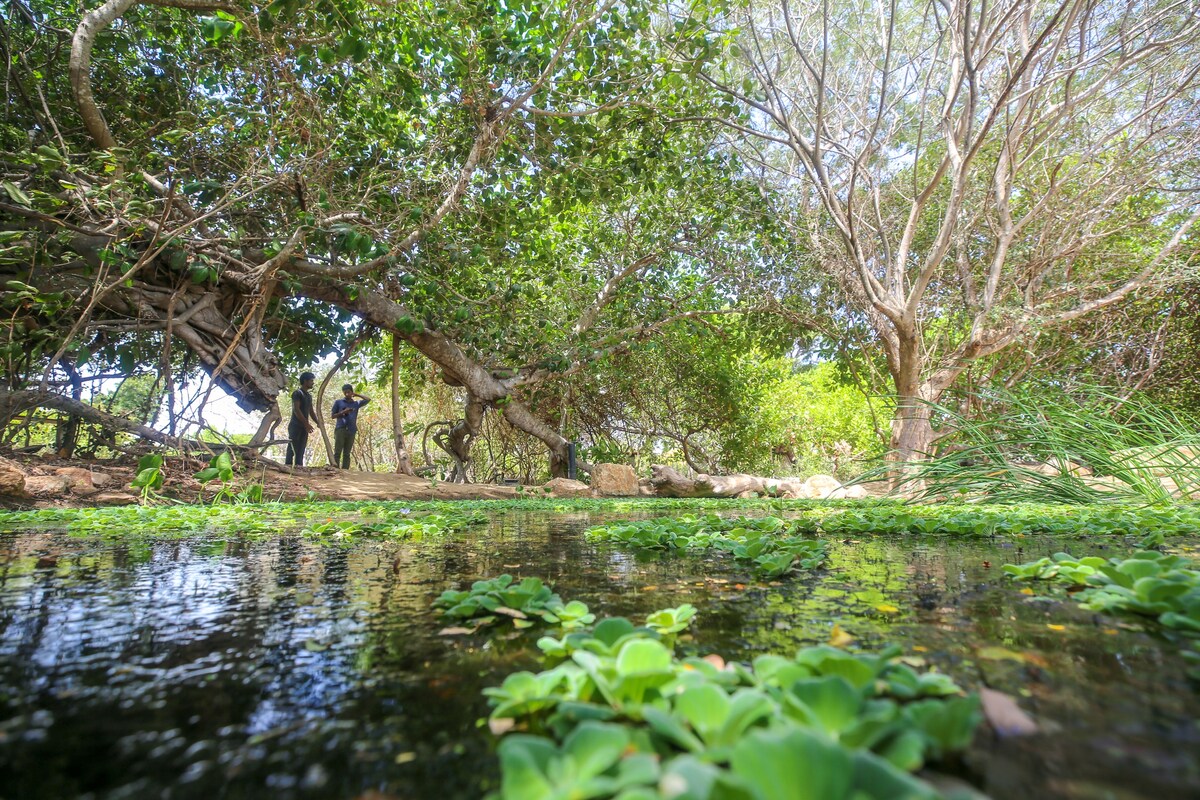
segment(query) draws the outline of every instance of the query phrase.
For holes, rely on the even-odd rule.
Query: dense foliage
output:
[[[1156,619],[1161,625],[1193,642],[1200,639],[1200,571],[1190,559],[1153,550],[1135,552],[1130,558],[1109,558],[1087,557],[1075,559],[1065,552],[1020,565],[1004,564],[1004,571],[1015,580],[1039,580],[1052,581],[1072,588],[1072,599],[1084,607],[1098,612],[1139,614]],[[1200,680],[1200,646],[1183,653],[1195,665],[1190,674]]]
[[[516,721],[532,732],[505,736],[500,745],[502,800],[565,797],[584,797],[647,800],[664,796],[705,800],[804,798],[819,800],[938,798],[940,793],[907,773],[967,747],[981,718],[977,697],[961,697],[961,690],[945,674],[919,673],[899,661],[899,649],[860,655],[826,646],[801,649],[794,657],[762,655],[749,667],[713,656],[679,658],[673,651],[673,633],[663,634],[659,619],[678,615],[669,610],[655,614],[640,628],[621,617],[602,620],[588,631],[538,642],[554,665],[539,673],[517,672],[486,692],[493,706],[490,721],[495,729],[506,729]]]
[[[804,520],[787,521],[774,516],[725,518],[710,513],[702,517],[687,516],[615,523],[590,529],[586,534],[589,539],[616,543],[640,548],[676,551],[699,552],[712,549],[732,554],[737,561],[749,563],[760,577],[771,578],[783,575],[797,568],[808,570],[821,566],[825,559],[824,544],[800,534],[806,527]]]
[[[1028,1],[896,4],[873,16],[857,3],[468,0],[382,4],[352,0],[112,0],[86,9],[60,0],[16,0],[0,11],[7,93],[0,125],[0,256],[4,440],[48,435],[35,407],[58,413],[55,447],[112,451],[119,430],[178,447],[177,435],[204,436],[214,386],[267,417],[254,441],[267,439],[281,393],[298,371],[361,347],[374,350],[370,378],[398,369],[452,389],[445,450],[461,478],[530,472],[529,457],[508,441],[476,471],[470,447],[476,438],[533,437],[559,475],[571,439],[592,459],[659,455],[699,470],[851,471],[883,450],[924,458],[933,440],[925,405],[963,381],[1013,380],[1021,372],[1020,346],[1042,342],[1053,354],[1038,370],[1084,365],[1120,383],[1149,381],[1173,310],[1156,295],[1186,275],[1197,217],[1189,182],[1196,162],[1197,20],[1157,1],[1138,8],[1095,0],[1070,13]],[[1131,302],[1144,304],[1136,336],[1094,318]],[[390,429],[399,466],[412,454],[399,410]],[[1123,367],[1100,369],[1118,351],[1134,359]],[[858,393],[900,398],[869,405]],[[509,427],[487,429],[489,411]]]

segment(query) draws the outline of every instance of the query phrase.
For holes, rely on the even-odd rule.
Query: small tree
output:
[[[1200,217],[1194,178],[1199,128],[1200,19],[1187,3],[1152,0],[989,0],[808,2],[747,0],[731,11],[723,38],[732,57],[724,69],[700,76],[740,105],[743,114],[719,120],[737,133],[731,144],[756,165],[777,212],[807,256],[792,272],[809,276],[805,289],[840,292],[848,310],[838,322],[869,329],[879,348],[897,398],[890,439],[894,459],[920,459],[931,450],[930,407],[973,361],[1172,281],[1179,272],[1178,252]]]

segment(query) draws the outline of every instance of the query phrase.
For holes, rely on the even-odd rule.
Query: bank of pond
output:
[[[1200,509],[1194,506],[906,504],[896,502],[585,500],[524,499],[519,501],[164,505],[0,513],[0,798],[126,797],[437,798],[679,800],[862,800],[894,798],[1179,798],[1200,796]]]

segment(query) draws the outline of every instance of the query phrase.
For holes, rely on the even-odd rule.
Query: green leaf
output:
[[[853,761],[850,752],[816,733],[797,728],[784,731],[756,731],[744,738],[734,749],[731,759],[731,771],[741,782],[750,787],[761,800],[844,800],[849,796],[853,775]]]
[[[854,724],[862,704],[862,695],[851,683],[841,676],[834,675],[822,678],[798,681],[791,686],[789,694],[797,700],[808,717],[806,721],[821,728],[828,733],[835,736]]]
[[[672,658],[671,652],[659,642],[652,640],[634,640],[626,643],[619,652],[616,663],[616,670],[619,675],[635,675],[665,671],[670,669]]]
[[[26,208],[32,208],[32,201],[27,194],[14,183],[10,181],[2,181],[0,185],[14,202]]]
[[[629,743],[629,734],[623,727],[613,724],[587,721],[579,725],[564,741],[564,752],[572,758],[580,778],[586,779],[600,775],[616,763]]]
[[[724,690],[711,684],[706,684],[687,689],[676,697],[674,706],[677,714],[681,716],[703,737],[707,739],[723,726],[729,715],[732,702]]]

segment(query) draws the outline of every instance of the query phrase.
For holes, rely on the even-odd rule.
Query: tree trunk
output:
[[[329,465],[340,466],[335,463],[334,450],[328,432],[325,427],[322,409],[324,402],[324,397],[328,384],[340,366],[341,358],[339,362],[335,363],[324,377],[318,389],[314,410]]]
[[[400,474],[415,475],[410,456],[403,434],[403,419],[400,398],[400,340],[394,331],[391,335],[392,351],[391,399],[391,412],[393,436],[396,455],[396,472]]]
[[[932,427],[933,405],[939,401],[946,390],[966,367],[966,359],[956,360],[953,364],[935,369],[926,377],[922,378],[928,369],[927,359],[921,351],[919,335],[901,338],[898,350],[898,368],[893,374],[896,385],[896,405],[892,421],[892,431],[888,459],[896,465],[890,477],[891,488],[896,489],[905,483],[909,471],[906,466],[935,457],[934,446],[937,439]],[[919,490],[921,486],[909,486]]]
[[[277,402],[273,402],[264,417],[258,428],[250,441],[250,445],[255,446],[260,445],[271,438],[276,427],[282,418],[281,412]]]

